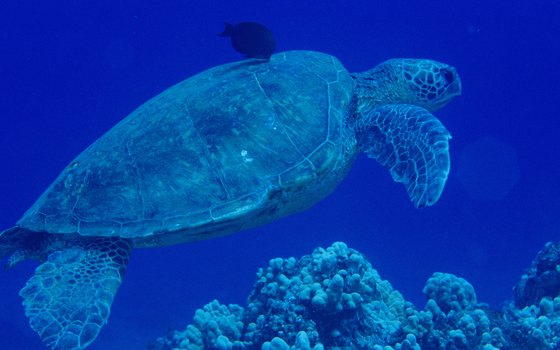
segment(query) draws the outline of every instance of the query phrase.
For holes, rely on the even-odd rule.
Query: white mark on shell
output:
[[[242,157],[244,162],[249,162],[249,163],[253,161],[254,159],[248,156],[248,151],[246,150],[241,150],[240,155],[241,153],[241,157]]]

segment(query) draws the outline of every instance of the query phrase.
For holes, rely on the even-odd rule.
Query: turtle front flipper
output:
[[[36,269],[35,274],[20,292],[27,317],[33,330],[37,332],[48,349],[84,349],[95,339],[103,326],[107,323],[113,299],[120,285],[127,267],[132,247],[130,240],[113,237],[111,238],[83,238],[74,246],[51,253],[46,261]]]
[[[450,162],[448,141],[451,137],[449,133],[439,120],[424,108],[403,104],[381,106],[375,109],[357,121],[355,129],[360,150],[364,152],[371,158],[375,159],[389,170],[394,180],[404,184],[411,199],[416,207],[421,207],[434,204],[439,198],[443,190],[450,168]]]

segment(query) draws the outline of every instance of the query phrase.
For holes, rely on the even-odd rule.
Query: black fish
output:
[[[269,60],[271,55],[275,50],[276,45],[275,40],[270,30],[263,25],[253,22],[244,22],[233,25],[225,22],[225,28],[223,32],[218,35],[222,37],[230,37],[233,48],[237,51],[243,54],[248,58],[256,58]]]

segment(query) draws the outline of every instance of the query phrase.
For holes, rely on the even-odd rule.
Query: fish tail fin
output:
[[[228,37],[232,35],[233,33],[234,26],[231,24],[226,22],[224,23],[225,27],[223,32],[218,34],[218,36],[223,37]]]

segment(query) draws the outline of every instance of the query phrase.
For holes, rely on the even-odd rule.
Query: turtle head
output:
[[[359,149],[388,169],[394,180],[404,184],[411,199],[416,207],[430,206],[437,202],[442,192],[449,173],[450,163],[448,140],[452,137],[441,122],[431,113],[445,105],[461,92],[461,83],[455,69],[447,64],[425,59],[393,59],[384,62],[373,69],[361,73],[353,74],[356,112],[353,125]]]
[[[412,104],[422,107],[432,112],[439,109],[444,106],[456,96],[461,95],[461,82],[455,68],[444,63],[426,59],[396,59],[385,62],[388,64],[392,64],[396,65],[396,73],[401,75],[403,83],[402,89],[408,90],[412,99]]]
[[[461,95],[461,81],[454,67],[443,63],[427,59],[390,59],[365,72],[352,74],[355,83],[358,102],[358,111],[365,115],[375,108],[389,104],[407,104],[422,107],[432,112],[438,110],[449,102],[456,96]]]

